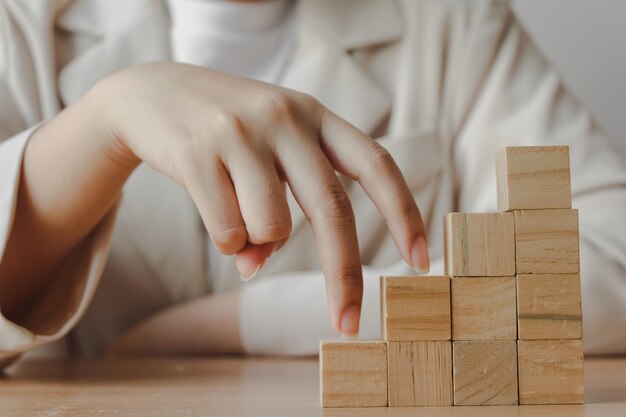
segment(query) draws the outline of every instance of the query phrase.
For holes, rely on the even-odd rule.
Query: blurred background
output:
[[[519,19],[544,54],[561,73],[569,89],[585,106],[594,115],[596,120],[620,147],[626,154],[626,24],[626,0],[555,0],[547,1],[513,0],[513,8]]]

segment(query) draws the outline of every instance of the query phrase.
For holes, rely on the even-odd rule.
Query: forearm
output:
[[[123,184],[138,163],[136,159],[122,156],[124,152],[117,152],[115,143],[109,134],[102,99],[93,90],[38,130],[29,141],[24,156],[13,225],[0,267],[0,303],[3,313],[9,317],[20,309],[46,284],[47,280],[75,245],[85,237],[103,217],[119,197]]]
[[[243,350],[239,333],[239,292],[205,296],[185,304],[178,305],[159,313],[134,327],[116,341],[109,349],[109,354],[116,355],[170,355],[193,354],[241,354]]]

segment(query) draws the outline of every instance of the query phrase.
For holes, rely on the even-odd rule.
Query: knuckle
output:
[[[299,93],[298,98],[299,101],[304,108],[308,111],[314,111],[322,109],[323,107],[319,101],[314,97],[311,95],[304,93]]]
[[[279,241],[288,238],[291,232],[291,228],[292,226],[290,220],[267,224],[261,224],[257,226],[248,226],[249,232],[249,236],[251,243],[260,244]]]
[[[337,270],[334,277],[336,285],[342,288],[353,288],[357,285],[360,285],[362,278],[362,271],[360,267],[344,267]]]
[[[413,222],[416,218],[420,217],[420,212],[417,206],[414,202],[406,202],[408,203],[401,204],[399,208],[401,218],[408,222]]]
[[[216,120],[215,119],[214,129],[221,132],[225,132],[227,136],[241,137],[244,136],[244,125],[242,120],[236,113],[224,110],[219,110],[215,116]]]
[[[221,228],[210,233],[213,242],[219,251],[225,254],[233,254],[239,252],[245,245],[247,241],[247,232],[245,226],[239,225],[238,226],[226,227]]]
[[[271,117],[276,120],[293,119],[297,111],[296,104],[293,99],[283,92],[272,90],[270,90],[264,93],[262,101],[262,105],[265,110],[269,112]]]
[[[342,190],[334,190],[329,190],[321,193],[320,204],[319,202],[320,215],[324,218],[339,224],[354,224],[354,216],[351,203],[346,193]]]
[[[217,131],[221,133],[224,139],[231,143],[226,143],[226,147],[228,147],[232,144],[237,147],[242,147],[246,149],[256,149],[258,145],[254,135],[249,134],[241,117],[235,113],[225,111],[220,113],[218,117]]]
[[[396,164],[391,154],[386,148],[379,144],[374,141],[372,141],[370,145],[367,147],[366,152],[367,159],[370,163],[370,164],[378,169],[391,170],[396,170]]]
[[[318,129],[321,124],[324,112],[327,110],[316,98],[308,94],[303,93],[299,93],[297,97],[298,98],[299,108],[301,108],[304,115],[306,115],[310,123]]]

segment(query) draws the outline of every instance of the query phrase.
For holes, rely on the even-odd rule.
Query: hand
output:
[[[186,187],[198,208],[213,243],[223,254],[238,254],[237,264],[244,278],[251,276],[275,248],[281,246],[290,236],[291,221],[286,195],[286,183],[312,226],[325,276],[331,319],[334,327],[345,335],[355,335],[358,331],[362,291],[362,274],[354,217],[350,201],[336,176],[337,171],[359,182],[382,213],[398,248],[407,262],[419,271],[428,270],[429,261],[421,216],[399,169],[387,151],[374,140],[331,112],[311,97],[291,90],[187,65],[171,63],[151,63],[124,70],[102,81],[97,89],[107,104],[105,117],[110,128],[111,153],[123,159],[138,158]]]

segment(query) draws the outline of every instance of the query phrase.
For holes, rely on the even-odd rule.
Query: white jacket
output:
[[[280,84],[309,93],[361,129],[373,135],[392,153],[402,170],[426,221],[434,273],[442,273],[442,217],[449,211],[496,211],[494,154],[505,145],[570,144],[574,206],[580,210],[581,265],[586,352],[626,352],[626,160],[620,156],[575,99],[566,92],[557,73],[535,49],[504,1],[457,1],[301,0],[298,7],[297,49]],[[291,241],[268,261],[253,283],[241,284],[232,257],[207,260],[206,233],[188,194],[171,180],[142,165],[128,181],[118,212],[112,211],[67,261],[40,303],[33,305],[27,330],[0,317],[0,359],[7,359],[69,333],[70,350],[83,356],[96,354],[119,333],[162,308],[206,293],[241,288],[240,326],[245,349],[253,353],[298,354],[315,352],[320,338],[335,337],[328,320],[322,274],[310,228],[290,195],[293,223]],[[169,59],[168,16],[163,3],[153,0],[0,0],[0,259],[11,229],[23,150],[37,123],[53,118],[64,106],[70,105],[101,77],[139,62]],[[355,210],[365,277],[362,337],[379,338],[378,275],[412,273],[395,248],[381,216],[359,186],[345,182]]]

